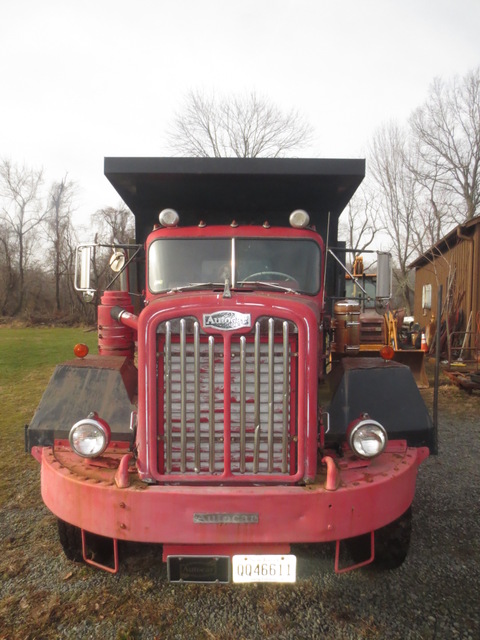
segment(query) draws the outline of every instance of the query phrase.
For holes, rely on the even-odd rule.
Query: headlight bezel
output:
[[[88,417],[80,420],[71,427],[69,434],[69,440],[70,446],[74,452],[81,457],[89,459],[101,456],[107,448],[111,439],[111,431],[109,425],[95,414],[90,414]],[[95,439],[100,438],[100,444],[90,451],[82,449],[79,445],[79,441],[84,442],[88,439],[92,441],[97,440]],[[84,432],[80,440],[79,439],[82,428]],[[91,437],[87,436],[90,429]]]
[[[388,435],[386,429],[377,421],[372,419],[366,414],[350,424],[347,433],[347,439],[348,445],[352,452],[358,457],[365,460],[370,460],[380,455],[384,452],[388,442]],[[378,443],[378,447],[369,451],[367,447],[376,441]]]

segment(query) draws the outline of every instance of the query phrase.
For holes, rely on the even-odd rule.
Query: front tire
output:
[[[58,519],[57,522],[59,537],[60,542],[66,557],[70,560],[76,562],[83,561],[81,530],[77,527]]]
[[[66,557],[70,560],[76,562],[84,562],[83,554],[81,529],[58,518],[57,523],[60,542]],[[108,564],[112,562],[113,556],[113,543],[111,539],[98,535],[87,533],[86,538],[86,549],[87,557],[102,564]]]
[[[401,517],[382,528],[374,531],[375,547],[375,557],[373,562],[370,566],[375,569],[388,570],[395,569],[401,566],[405,560],[407,556],[410,544],[412,524],[412,510],[411,506]],[[370,534],[367,534],[346,540],[346,544],[349,552],[353,560],[357,563],[364,561],[370,557]]]

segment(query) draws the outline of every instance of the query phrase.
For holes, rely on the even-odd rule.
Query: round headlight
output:
[[[352,423],[348,432],[348,443],[353,452],[359,457],[367,459],[380,455],[384,450],[388,441],[388,437],[385,428],[379,423],[369,418],[360,419]]]
[[[89,418],[81,420],[72,426],[69,436],[70,445],[75,453],[83,457],[90,458],[101,455],[107,447],[110,441],[110,429],[104,421],[94,418]]]

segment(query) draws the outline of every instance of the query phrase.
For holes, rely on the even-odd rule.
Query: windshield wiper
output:
[[[240,285],[257,285],[269,287],[278,290],[285,292],[292,293],[299,295],[299,292],[289,287],[284,286],[276,283],[265,281],[254,281],[248,280],[250,281],[243,281],[237,282],[237,286]]]
[[[193,290],[203,288],[223,288],[225,283],[211,282],[200,282],[198,283],[190,283],[176,287],[173,287],[167,290],[167,292],[179,292],[187,290]]]
[[[224,288],[226,283],[214,282],[201,282],[199,283],[190,283],[176,287],[173,287],[167,290],[168,293],[180,292],[205,288]],[[240,288],[240,284],[242,289],[245,285],[249,286],[254,285],[270,288],[284,292],[293,293],[299,295],[299,292],[291,288],[276,283],[265,281],[245,281],[241,282],[238,282],[236,287],[231,287],[234,289]]]

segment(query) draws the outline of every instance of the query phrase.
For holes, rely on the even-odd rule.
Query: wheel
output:
[[[288,274],[282,272],[274,271],[260,271],[262,272],[257,272],[250,275],[245,278],[241,281],[242,283],[247,282],[259,277],[270,276],[278,277],[279,275],[283,279],[290,281],[294,281],[294,278]]]
[[[407,557],[411,537],[412,511],[411,506],[401,517],[382,528],[374,531],[375,547],[375,557],[373,562],[370,567],[380,569],[395,569],[401,566]],[[370,557],[370,533],[344,541],[352,558],[356,562],[361,562]]]
[[[66,557],[70,560],[76,562],[83,562],[82,538],[81,529],[58,518],[57,522],[60,542]],[[111,539],[98,535],[86,533],[86,548],[87,556],[102,564],[108,564],[112,561],[113,555],[113,544]]]
[[[62,520],[58,519],[57,523],[60,542],[66,557],[72,561],[79,562],[83,560],[81,532],[79,528],[67,523]]]

